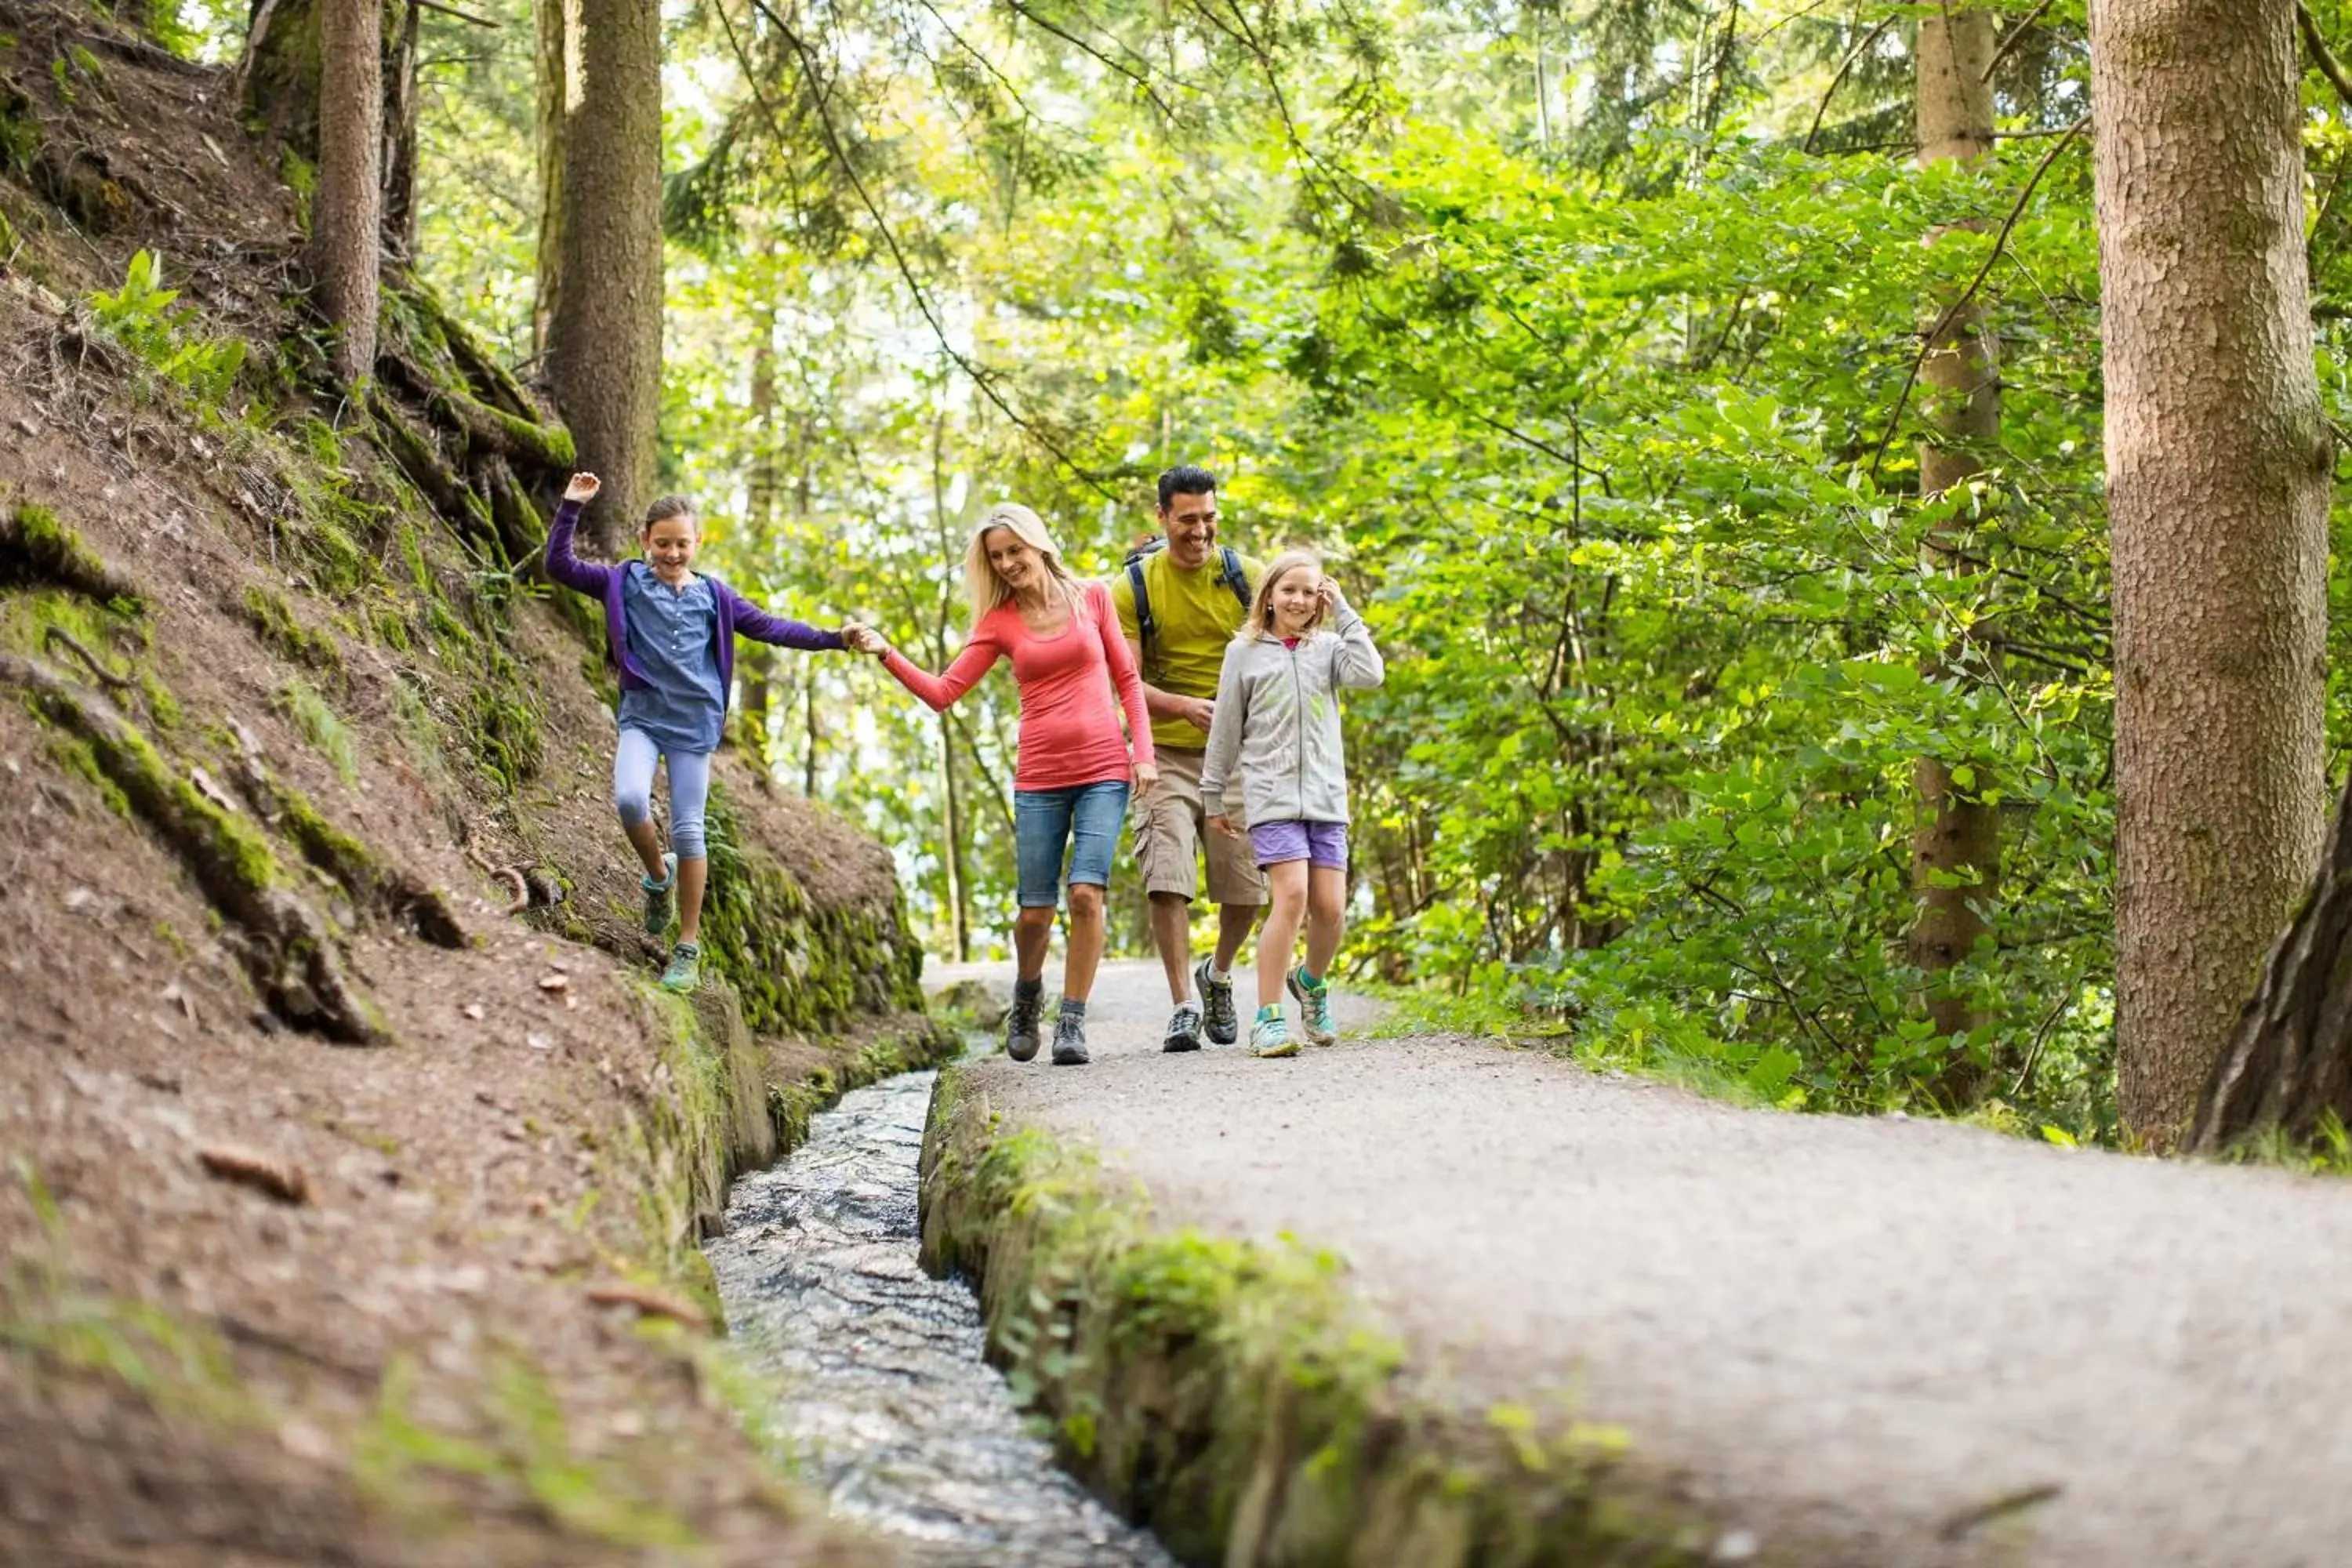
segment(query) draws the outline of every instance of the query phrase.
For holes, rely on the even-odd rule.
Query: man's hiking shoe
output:
[[[665,879],[657,882],[650,877],[641,878],[641,885],[645,893],[644,929],[650,935],[660,936],[669,928],[674,913],[674,893],[677,880],[677,862],[676,854],[664,854]]]
[[[1292,1057],[1299,1050],[1298,1043],[1289,1037],[1285,1019],[1277,1013],[1272,1016],[1260,1016],[1254,1024],[1251,1034],[1250,1049],[1254,1057],[1269,1058]]]
[[[668,964],[660,980],[661,988],[674,993],[685,994],[693,992],[699,984],[701,950],[698,943],[681,941],[674,945]]]
[[[1043,994],[1042,986],[1035,992],[1025,995],[1017,986],[1006,1026],[1006,1053],[1013,1061],[1025,1062],[1036,1057],[1041,1042],[1039,1026]]]
[[[1286,977],[1286,990],[1300,1005],[1305,1034],[1311,1042],[1318,1046],[1330,1046],[1336,1042],[1336,1032],[1331,1025],[1328,982],[1310,985],[1306,983],[1302,967],[1295,967]]]
[[[1231,977],[1221,982],[1212,979],[1213,958],[1203,958],[1192,972],[1193,982],[1202,998],[1207,1039],[1217,1045],[1232,1045],[1237,1041],[1239,1030]]]
[[[1188,1002],[1177,1007],[1168,1026],[1163,1043],[1163,1051],[1171,1053],[1195,1051],[1202,1047],[1202,1016],[1198,1009]]]
[[[1086,1065],[1089,1060],[1083,1017],[1064,1011],[1057,1016],[1054,1037],[1051,1060],[1055,1066]]]

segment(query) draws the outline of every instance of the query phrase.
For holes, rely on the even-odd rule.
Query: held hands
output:
[[[842,626],[842,634],[845,646],[854,652],[879,657],[889,652],[889,645],[877,631],[859,623],[850,622]]]
[[[1218,813],[1208,817],[1208,826],[1212,830],[1228,837],[1238,838],[1243,837],[1242,831],[1234,824],[1230,816],[1223,813]]]
[[[572,474],[562,498],[567,501],[585,502],[591,500],[602,490],[602,481],[598,477],[590,472],[580,472]]]

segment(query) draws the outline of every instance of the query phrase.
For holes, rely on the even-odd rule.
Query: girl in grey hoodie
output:
[[[1226,651],[1201,778],[1212,830],[1236,836],[1231,795],[1237,783],[1255,860],[1266,871],[1272,900],[1257,942],[1259,1008],[1250,1039],[1254,1056],[1286,1057],[1297,1053],[1280,1005],[1285,989],[1299,1003],[1306,1037],[1319,1046],[1333,1043],[1327,975],[1341,939],[1346,889],[1348,801],[1338,694],[1341,688],[1377,689],[1384,678],[1384,664],[1362,620],[1310,553],[1293,552],[1265,567],[1243,627]],[[1291,967],[1303,916],[1307,930],[1306,963]]]

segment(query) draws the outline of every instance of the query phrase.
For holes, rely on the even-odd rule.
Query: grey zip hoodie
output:
[[[1233,815],[1227,789],[1238,774],[1247,824],[1288,820],[1346,823],[1349,816],[1338,692],[1342,688],[1373,689],[1384,681],[1384,664],[1360,616],[1341,600],[1331,630],[1318,630],[1287,649],[1279,637],[1245,631],[1226,650],[1202,775],[1201,796],[1208,812]]]

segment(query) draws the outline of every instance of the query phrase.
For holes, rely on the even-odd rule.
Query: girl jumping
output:
[[[699,544],[698,520],[684,497],[666,496],[652,502],[639,529],[643,558],[614,565],[581,561],[572,544],[583,509],[602,489],[597,476],[580,472],[572,477],[546,542],[545,567],[552,580],[602,601],[611,657],[619,671],[618,742],[614,769],[614,801],[627,837],[644,866],[644,928],[657,938],[667,931],[675,909],[679,934],[659,984],[679,994],[696,989],[700,971],[699,920],[707,880],[705,823],[711,757],[719,744],[730,694],[734,636],[805,650],[843,649],[845,637],[770,614],[751,604],[718,578],[690,570]],[[667,759],[670,796],[670,850],[665,854],[650,816],[651,791],[656,759]]]
[[[1271,902],[1257,941],[1258,1013],[1250,1036],[1253,1054],[1264,1058],[1296,1054],[1281,1006],[1285,989],[1299,1002],[1306,1037],[1318,1046],[1334,1043],[1326,976],[1341,941],[1348,862],[1348,805],[1338,691],[1378,688],[1385,668],[1363,622],[1310,554],[1295,552],[1277,557],[1264,572],[1242,629],[1225,655],[1202,775],[1202,798],[1218,811],[1210,820],[1212,830],[1236,836],[1225,791],[1238,770],[1255,859],[1267,872]],[[1307,962],[1290,968],[1303,913],[1307,927]]]
[[[1017,875],[1016,985],[1007,1025],[1006,1052],[1016,1061],[1029,1061],[1039,1050],[1043,965],[1068,858],[1069,923],[1063,994],[1054,1032],[1052,1061],[1060,1066],[1088,1061],[1084,1026],[1089,991],[1106,943],[1104,894],[1131,785],[1147,791],[1158,778],[1143,689],[1106,587],[1073,578],[1036,513],[1023,505],[1003,502],[992,509],[973,533],[965,554],[964,579],[974,621],[965,646],[942,675],[927,674],[864,627],[848,632],[851,647],[880,655],[892,676],[936,711],[945,711],[1002,658],[1010,658],[1019,691],[1014,806]],[[1111,697],[1114,683],[1128,720],[1125,737]]]

